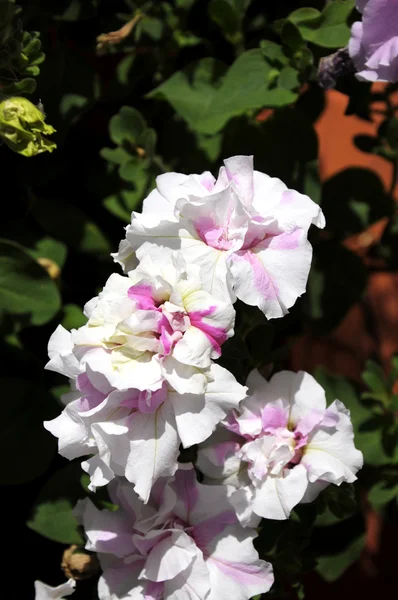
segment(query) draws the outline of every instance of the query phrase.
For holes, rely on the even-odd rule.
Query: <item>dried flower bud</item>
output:
[[[354,64],[350,56],[347,48],[342,48],[336,52],[321,59],[319,64],[318,73],[318,82],[321,87],[325,89],[329,89],[334,88],[339,78],[350,73],[353,73],[355,69]]]
[[[76,580],[81,580],[90,578],[97,574],[100,568],[98,560],[95,554],[87,553],[83,549],[76,545],[71,545],[63,554],[61,565],[61,567],[67,577]]]

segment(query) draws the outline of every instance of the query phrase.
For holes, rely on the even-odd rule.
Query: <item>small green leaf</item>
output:
[[[33,509],[31,517],[27,523],[29,528],[49,539],[65,544],[83,544],[83,539],[79,532],[77,520],[73,514],[73,510],[78,500],[83,498],[87,495],[80,482],[82,472],[79,460],[69,464],[59,470],[49,479],[41,490]]]
[[[377,510],[379,510],[385,505],[394,499],[398,498],[398,482],[394,485],[389,485],[384,481],[379,481],[372,487],[369,493],[368,499],[372,506]]]
[[[139,111],[129,106],[123,106],[117,115],[114,115],[110,121],[110,125],[109,127],[111,139],[115,144],[122,145],[125,141],[133,143],[137,143],[139,136],[143,133],[147,126],[145,121]]]
[[[224,34],[230,41],[234,41],[234,36],[240,31],[241,23],[248,4],[248,0],[211,0],[208,9],[209,15],[212,20],[219,25]]]
[[[355,5],[354,0],[333,0],[332,2],[328,2],[321,14],[317,9],[311,8],[302,8],[295,11],[289,15],[288,19],[298,27],[303,38],[322,47],[331,48],[337,48],[344,47],[348,42],[350,35],[350,29],[346,22]]]
[[[15,315],[29,315],[32,325],[41,325],[49,321],[58,311],[60,307],[60,295],[56,285],[49,276],[46,270],[42,267],[30,256],[29,252],[17,243],[7,240],[0,240],[0,309]]]
[[[8,85],[4,86],[1,90],[2,94],[6,96],[18,96],[22,94],[32,94],[35,92],[37,85],[35,79],[29,77],[21,80],[17,82],[14,82]]]
[[[111,163],[121,165],[130,160],[131,160],[132,154],[122,147],[120,146],[114,148],[110,148],[104,147],[100,152],[101,157]]]
[[[368,387],[380,397],[384,397],[384,399],[387,403],[390,391],[385,378],[385,374],[382,368],[376,363],[374,361],[368,360],[366,363],[365,370],[362,374],[362,378]]]
[[[300,85],[299,74],[297,70],[290,66],[285,66],[281,71],[279,75],[278,82],[279,86],[287,90],[293,90],[297,89]]]
[[[67,256],[67,249],[66,245],[59,241],[49,237],[44,237],[36,243],[35,249],[29,253],[37,259],[42,258],[48,258],[55,262],[61,269],[63,267]]]
[[[260,47],[262,51],[264,56],[270,64],[275,64],[276,66],[287,65],[289,61],[288,57],[285,54],[282,47],[278,44],[269,40],[262,40],[260,43]]]
[[[286,21],[283,26],[281,32],[281,36],[282,40],[289,48],[292,52],[296,52],[306,45],[298,27],[294,23],[290,21]]]
[[[78,306],[74,304],[67,304],[63,306],[63,315],[61,323],[64,328],[68,330],[76,329],[86,324],[88,319],[84,315],[82,309]]]
[[[364,546],[365,540],[365,536],[363,535],[356,539],[340,553],[335,555],[321,556],[318,560],[316,570],[327,582],[332,582],[339,578],[360,556]]]
[[[216,93],[217,89],[221,83],[221,79],[225,71],[225,65],[221,62],[212,58],[206,58],[190,65],[184,69],[175,73],[167,80],[148,94],[150,98],[159,98],[167,100],[180,115],[195,129],[202,131],[201,122],[209,112],[210,107],[212,100]],[[210,132],[204,131],[204,133],[214,133]]]

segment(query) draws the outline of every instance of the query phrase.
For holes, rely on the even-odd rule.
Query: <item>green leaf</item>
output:
[[[63,315],[61,323],[64,328],[68,330],[76,329],[87,323],[87,319],[84,315],[82,309],[78,306],[74,304],[67,304],[63,306]]]
[[[394,485],[389,485],[384,481],[379,481],[372,487],[368,495],[368,499],[371,504],[376,510],[380,510],[384,505],[397,498],[398,498],[398,482]]]
[[[0,309],[15,315],[29,314],[31,325],[41,325],[51,320],[60,308],[60,296],[57,286],[51,279],[44,268],[39,265],[30,255],[28,250],[16,243],[8,240],[0,240]]]
[[[368,360],[365,366],[365,370],[362,374],[362,379],[371,390],[377,394],[381,396],[385,396],[385,400],[388,400],[389,393],[390,391],[385,379],[385,374],[382,368],[376,363],[374,361]]]
[[[39,198],[35,197],[31,212],[37,221],[49,234],[65,243],[69,247],[78,251],[96,254],[101,253],[107,254],[111,251],[109,242],[96,224],[89,220],[87,216],[78,207],[59,198],[55,201],[42,197]]]
[[[381,428],[367,430],[363,426],[372,416],[371,411],[362,404],[354,387],[345,377],[328,373],[324,368],[319,367],[314,371],[314,376],[325,390],[328,404],[337,399],[341,400],[350,411],[351,419],[353,426],[355,435],[354,439],[356,447],[363,452],[365,463],[377,466],[387,464],[398,459],[398,448],[393,458],[387,455],[383,447]]]
[[[106,197],[103,202],[104,206],[113,214],[128,224],[131,219],[131,212],[134,210],[138,210],[147,190],[152,189],[149,185],[150,177],[146,171],[135,170],[135,177],[131,177],[132,181],[129,185],[130,187],[122,189],[116,193]],[[129,172],[124,174],[129,176]]]
[[[243,52],[229,69],[222,82],[220,78],[224,67],[219,62],[209,58],[200,61],[175,74],[163,84],[150,93],[148,97],[158,97],[166,99],[174,108],[193,128],[202,133],[213,134],[219,131],[231,118],[265,106],[276,107],[290,104],[296,100],[297,94],[289,90],[274,86],[270,87],[273,82],[268,79],[273,70],[270,63],[266,61],[260,48]]]
[[[291,66],[285,66],[281,71],[279,75],[278,81],[278,85],[282,88],[288,90],[292,90],[297,89],[300,85],[299,76],[299,72]]]
[[[159,98],[167,100],[180,115],[195,129],[201,130],[201,122],[206,114],[209,112],[209,108],[219,86],[226,67],[222,62],[212,58],[206,58],[190,65],[184,69],[175,73],[165,82],[153,90],[148,95],[149,98]],[[204,131],[204,133],[214,133],[210,132]]]
[[[240,30],[243,17],[249,2],[248,0],[211,0],[208,9],[209,15],[212,20],[219,25],[225,36],[232,41],[236,35]]]
[[[362,535],[356,539],[340,553],[335,555],[322,556],[318,558],[316,570],[327,582],[332,582],[339,578],[347,569],[350,566],[359,558],[363,549],[365,541],[365,536]]]
[[[289,48],[292,52],[296,52],[306,45],[298,27],[294,23],[290,21],[286,21],[283,26],[281,32],[281,36],[282,40]]]
[[[33,251],[30,251],[30,253],[35,259],[42,258],[48,258],[55,262],[61,269],[63,267],[67,256],[67,250],[66,245],[59,241],[49,237],[44,237],[36,243],[36,245]]]
[[[350,29],[346,22],[355,5],[354,0],[336,0],[327,3],[321,14],[317,9],[311,8],[302,8],[295,11],[289,15],[288,20],[296,25],[299,29],[301,34],[304,39],[322,47],[329,48],[337,48],[344,47],[348,42],[350,35]]]
[[[80,461],[71,463],[59,470],[49,479],[41,490],[33,509],[31,517],[27,523],[27,527],[51,540],[65,544],[83,544],[84,540],[79,532],[77,520],[73,514],[73,510],[78,500],[83,498],[87,495],[80,482],[81,471]]]
[[[130,72],[133,66],[136,57],[135,53],[131,53],[123,58],[118,64],[116,68],[116,72],[118,81],[121,85],[128,85],[130,77]]]
[[[62,96],[59,106],[59,110],[62,117],[71,116],[75,117],[77,115],[86,107],[89,101],[87,97],[79,94],[67,93]]]
[[[208,112],[201,123],[200,130],[206,133],[214,133],[222,128],[229,119],[251,110],[259,109],[263,107],[279,107],[293,103],[297,97],[297,93],[278,87],[269,87],[268,77],[272,69],[271,65],[265,60],[261,49],[254,49],[242,53],[229,69],[222,84],[212,99]]]
[[[285,54],[282,47],[278,44],[269,40],[262,40],[260,43],[260,47],[262,51],[264,56],[270,64],[275,64],[276,66],[287,65],[289,61],[288,57]]]
[[[55,438],[43,428],[43,420],[51,419],[56,416],[57,408],[52,398],[45,389],[36,382],[20,378],[7,377],[0,379],[0,393],[2,400],[2,415],[0,429],[0,454],[1,458],[0,473],[0,484],[18,484],[31,481],[45,472],[56,453],[57,446]]]
[[[111,138],[114,143],[120,145],[125,141],[129,142],[136,143],[140,135],[143,133],[147,126],[145,121],[141,114],[135,108],[128,106],[123,106],[120,110],[118,114],[113,116],[110,121],[109,129]]]
[[[124,163],[132,159],[132,154],[122,147],[119,146],[115,148],[110,148],[106,147],[101,149],[100,153],[101,157],[110,162],[114,164],[122,165]]]
[[[22,81],[15,82],[5,86],[1,90],[2,94],[8,96],[18,96],[23,94],[25,95],[34,93],[36,89],[37,85],[35,79],[29,77],[21,80]]]

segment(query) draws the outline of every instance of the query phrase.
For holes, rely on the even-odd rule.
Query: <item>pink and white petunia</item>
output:
[[[300,502],[310,502],[330,483],[337,484],[356,481],[356,474],[363,464],[362,453],[355,448],[350,413],[338,399],[327,407],[324,390],[309,373],[283,371],[274,375],[268,382],[255,370],[250,374],[247,382],[250,394],[241,404],[239,413],[233,412],[224,424],[231,432],[230,439],[219,439],[217,432],[199,449],[198,466],[209,479],[209,483],[222,479],[229,487],[232,502],[242,523],[256,523],[256,518],[261,517],[280,520],[288,518],[291,510]]]
[[[179,392],[202,393],[207,380],[202,370],[210,367],[211,361],[221,356],[221,346],[233,333],[235,312],[230,302],[216,299],[203,289],[198,266],[185,264],[183,257],[170,251],[152,251],[150,255],[144,247],[137,255],[142,259],[139,266],[127,276],[116,274],[111,275],[100,295],[86,304],[85,313],[88,318],[87,324],[69,334],[60,325],[50,340],[49,347],[50,361],[46,368],[74,377],[89,370],[89,377],[100,392],[108,393],[112,388],[122,390],[132,388],[155,391],[166,381]]]
[[[357,71],[356,76],[361,81],[381,81],[398,82],[398,8],[396,0],[357,0],[357,8],[363,15],[362,21],[353,22],[351,36],[348,47],[349,53],[354,62]]]
[[[177,173],[167,173],[157,177],[157,186],[144,201],[142,215],[133,211],[131,224],[127,228],[127,235],[114,259],[128,271],[135,252],[145,241],[157,246],[182,250],[187,261],[200,266],[204,288],[214,296],[224,299],[230,297],[233,303],[237,297],[247,304],[259,307],[268,318],[282,317],[305,291],[313,251],[306,235],[312,223],[321,228],[326,224],[322,211],[309,197],[287,188],[283,182],[253,169],[253,156],[235,156],[224,161],[216,181],[210,172],[189,176]],[[130,254],[126,245],[130,243]]]
[[[58,586],[54,587],[48,585],[38,580],[34,582],[35,590],[35,600],[62,600],[66,596],[71,595],[75,590],[76,583],[73,579],[70,579],[66,582]]]
[[[214,363],[204,373],[205,382],[204,391],[199,394],[180,394],[164,381],[162,387],[154,391],[143,391],[136,389],[118,390],[101,387],[103,381],[98,373],[93,373],[89,368],[77,377],[74,391],[67,395],[73,398],[58,417],[44,423],[45,428],[58,438],[59,453],[70,460],[79,457],[93,455],[82,463],[83,468],[90,474],[90,489],[105,485],[117,475],[123,475],[134,484],[137,493],[146,503],[153,485],[159,477],[172,475],[176,472],[180,443],[185,448],[201,442],[209,437],[217,425],[231,409],[236,408],[245,396],[247,388],[240,385],[229,371]]]
[[[100,511],[88,500],[80,501],[76,510],[76,515],[83,525],[88,540],[85,548],[97,552],[103,571],[98,586],[99,600],[168,600],[247,600],[255,595],[267,592],[273,583],[272,566],[260,559],[252,544],[257,532],[242,527],[238,522],[234,511],[228,501],[225,486],[207,486],[197,483],[195,471],[190,468],[177,471],[174,483],[168,484],[158,481],[148,504],[143,505],[130,486],[121,480],[110,486],[111,499],[120,506],[116,512]]]

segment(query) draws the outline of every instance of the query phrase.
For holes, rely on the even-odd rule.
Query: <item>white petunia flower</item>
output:
[[[103,571],[98,586],[99,600],[177,600],[231,600],[247,600],[255,595],[267,592],[273,583],[272,565],[260,559],[252,544],[257,532],[242,527],[238,522],[234,511],[228,501],[225,486],[205,486],[197,483],[194,469],[183,469],[176,472],[175,482],[166,485],[159,481],[147,505],[143,505],[130,486],[120,481],[110,487],[111,499],[120,506],[117,512],[100,511],[88,500],[80,501],[75,512],[84,527],[88,541],[85,548],[97,552]]]
[[[86,364],[86,370],[77,377],[75,385],[77,391],[72,393],[73,400],[68,404],[59,417],[44,423],[45,428],[58,438],[59,453],[71,460],[78,457],[94,455],[81,464],[91,477],[91,489],[107,484],[116,475],[125,475],[127,479],[135,484],[135,490],[143,500],[147,501],[152,487],[160,476],[173,475],[176,470],[180,443],[186,448],[207,439],[218,424],[232,408],[236,408],[245,396],[246,388],[238,383],[230,372],[215,363],[202,373],[205,380],[204,392],[180,394],[165,381],[162,387],[154,391],[133,389],[119,390],[111,388],[102,374],[93,371]]]
[[[221,346],[233,333],[235,312],[230,302],[218,300],[203,290],[198,267],[194,265],[187,266],[182,255],[143,247],[138,255],[142,260],[139,266],[127,276],[112,274],[100,295],[86,304],[85,313],[88,318],[87,324],[69,334],[60,326],[50,339],[49,348],[50,361],[46,368],[73,377],[90,370],[89,377],[100,392],[108,393],[113,388],[120,390],[132,388],[156,391],[166,381],[178,392],[203,393],[207,378],[201,371],[210,367],[211,360],[221,356]]]
[[[306,237],[311,223],[322,228],[326,224],[322,211],[310,198],[286,187],[283,182],[253,169],[253,156],[235,156],[224,161],[217,182],[209,172],[188,176],[177,173],[167,173],[157,177],[157,186],[144,201],[142,214],[133,212],[131,224],[127,228],[126,240],[122,241],[119,251],[113,258],[129,271],[134,252],[146,242],[156,246],[182,250],[187,261],[200,266],[204,288],[217,297],[224,299],[228,297],[234,302],[237,297],[247,304],[259,307],[268,318],[282,317],[305,291],[312,255],[312,248]]]
[[[247,382],[250,394],[241,404],[239,414],[234,412],[229,417],[226,426],[231,431],[230,438],[219,439],[219,434],[214,434],[199,451],[198,466],[208,477],[210,483],[221,479],[230,486],[231,500],[242,523],[256,523],[259,517],[274,519],[288,519],[291,510],[300,502],[310,502],[330,483],[337,484],[356,481],[356,474],[363,464],[362,453],[355,448],[350,413],[338,399],[327,408],[324,390],[309,373],[283,371],[274,375],[268,383],[257,371],[252,371]]]

